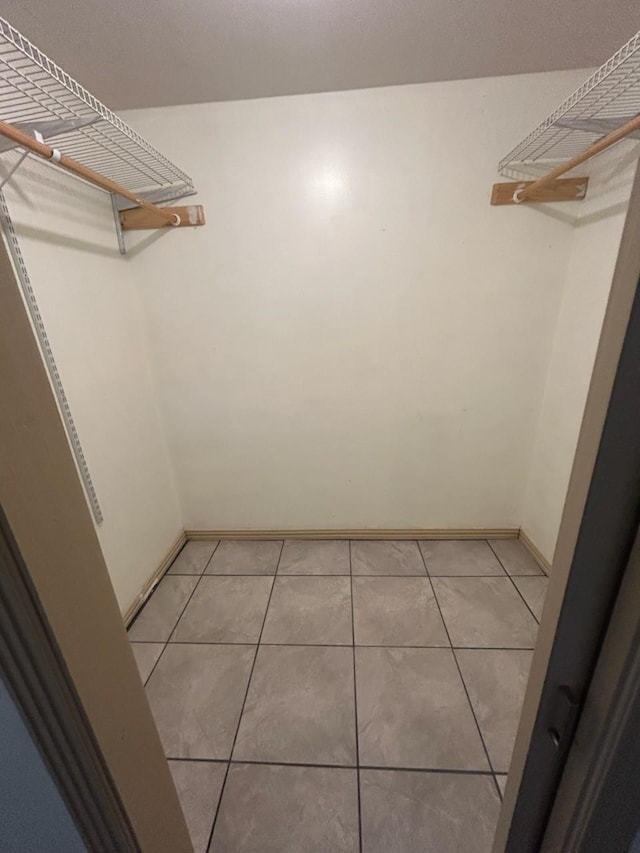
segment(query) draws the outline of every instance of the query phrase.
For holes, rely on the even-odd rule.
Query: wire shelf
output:
[[[640,113],[640,31],[623,46],[499,163],[498,170],[504,176],[514,179],[538,177],[587,148],[600,138]]]
[[[192,180],[25,38],[4,19],[0,17],[0,119],[29,132],[36,130],[43,134],[47,143],[92,169],[119,183],[136,194],[155,202],[168,201],[195,193]]]

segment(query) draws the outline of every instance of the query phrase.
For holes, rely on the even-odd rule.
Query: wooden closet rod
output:
[[[57,150],[9,124],[0,120],[0,134],[10,139],[20,146],[58,165],[89,182],[111,193],[116,194],[161,217],[169,224],[176,226],[182,225],[180,216],[176,213],[153,204],[139,197],[121,185],[84,165],[61,153]]]
[[[521,203],[538,190],[549,185],[562,175],[620,141],[635,131],[640,130],[640,114],[605,136],[584,151],[552,170],[547,174],[524,187],[515,191],[513,199],[514,203]]]

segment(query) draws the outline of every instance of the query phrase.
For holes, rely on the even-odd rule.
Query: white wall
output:
[[[572,233],[569,260],[548,367],[545,391],[541,407],[521,514],[521,526],[548,561],[552,560],[599,339],[624,223],[635,165],[635,156],[630,162],[619,145],[616,151],[593,162],[590,169],[581,171],[591,175],[587,199],[579,207],[579,219]]]
[[[156,400],[143,314],[134,271],[135,258],[122,258],[118,253],[109,198],[46,165],[29,160],[5,188],[8,204],[104,515],[98,534],[118,599],[124,612],[133,602],[182,529],[181,514]]]
[[[557,73],[141,111],[127,116],[136,128],[193,175],[208,216],[206,228],[127,236],[139,249],[119,257],[107,199],[40,164],[25,165],[7,188],[8,200],[105,516],[98,533],[123,611],[127,610],[182,528],[343,527],[523,527],[547,557],[551,557],[623,219],[630,175],[605,173],[593,184],[578,228],[573,227],[574,206],[491,208],[487,202],[498,159],[584,78],[582,72]]]
[[[193,176],[208,217],[206,228],[165,234],[137,257],[154,358],[162,380],[158,387],[187,528],[454,527],[517,526],[571,239],[571,225],[554,213],[522,208],[488,206],[498,159],[583,80],[585,72],[564,72],[130,112],[125,118]]]

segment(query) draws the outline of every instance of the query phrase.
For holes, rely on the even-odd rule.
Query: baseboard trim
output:
[[[524,531],[521,528],[518,536],[531,555],[546,575],[549,576],[551,572],[551,565],[547,559],[542,554]]]
[[[140,594],[122,617],[127,629],[153,590],[169,568],[184,545],[189,540],[252,539],[269,540],[292,539],[306,540],[323,539],[381,540],[448,539],[504,539],[519,538],[546,575],[550,575],[551,565],[522,529],[514,528],[470,528],[360,529],[236,529],[214,530],[185,530],[176,539],[160,564],[144,585]]]
[[[187,540],[247,539],[273,540],[278,539],[338,539],[371,540],[389,539],[395,540],[430,539],[501,539],[518,538],[520,532],[518,528],[512,528],[420,529],[376,529],[236,529],[214,530],[185,530]]]
[[[157,568],[145,583],[140,594],[134,602],[122,616],[127,629],[157,584],[169,568],[184,545],[188,538],[183,530],[176,539]]]

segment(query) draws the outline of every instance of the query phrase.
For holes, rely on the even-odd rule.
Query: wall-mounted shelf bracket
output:
[[[205,224],[204,208],[201,204],[175,207],[161,207],[162,214],[142,207],[122,210],[119,215],[121,225],[123,230],[147,230],[170,226],[179,227],[186,227],[201,226]],[[175,217],[173,221],[167,221],[167,214]]]
[[[121,210],[119,206],[121,201],[116,194],[112,192],[111,199],[118,246],[120,254],[126,254],[124,231],[131,230],[149,230],[168,227],[191,227],[204,225],[206,223],[203,205],[194,205],[161,208],[164,216],[144,208],[133,208]],[[175,218],[168,221],[167,214]]]
[[[515,186],[511,203],[507,200],[495,201],[497,197],[501,199],[508,194],[508,190],[500,189],[502,187],[510,188],[513,184],[494,185],[491,198],[491,204],[519,204],[526,201],[542,201],[579,200],[585,197],[588,180],[584,178],[557,180],[563,175],[623,140],[640,131],[640,113],[601,138],[586,149],[550,171],[545,175],[531,182],[522,182],[520,186]],[[580,196],[574,195],[569,199],[559,197],[562,187],[566,185],[569,193],[572,179],[574,183],[573,193],[582,192]]]
[[[140,193],[135,193],[108,177],[78,162],[59,150],[44,143],[42,134],[37,130],[33,130],[34,138],[15,126],[0,120],[0,135],[19,146],[24,148],[27,153],[31,152],[82,179],[110,193],[116,225],[119,246],[121,254],[126,253],[121,231],[129,229],[153,229],[161,227],[173,227],[196,226],[206,224],[202,206],[198,205],[178,207],[162,207],[149,201]],[[137,207],[119,212],[115,196],[120,197],[134,203]],[[23,156],[9,174],[9,178],[24,159]]]
[[[117,196],[112,193],[111,199],[115,228],[119,252],[122,256],[126,254],[126,247],[120,216],[120,212],[118,208],[118,203]]]
[[[120,253],[125,254],[124,230],[131,228],[181,227],[204,224],[204,213],[199,206],[172,208],[163,207],[195,193],[192,180],[30,42],[0,16],[0,155],[11,155],[11,166],[7,165],[7,179],[0,175],[0,189],[24,161],[27,152],[110,194]]]
[[[29,149],[25,149],[17,161],[16,161],[7,174],[0,183],[0,191],[5,185],[9,181],[29,155],[31,153]],[[13,144],[11,140],[0,138],[0,151],[9,150],[13,147],[18,147],[17,145]],[[38,129],[32,128],[31,131],[36,141],[42,143],[43,141],[43,135]]]
[[[550,115],[545,119],[498,164],[498,171],[506,179],[519,179],[523,182],[495,184],[490,198],[493,205],[579,200],[586,196],[587,179],[573,177],[578,167],[610,148],[626,140],[624,158],[638,153],[637,142],[634,151],[633,143],[640,139],[640,32],[638,32],[598,69]],[[586,167],[579,170],[585,174]]]
[[[100,116],[96,114],[81,118],[67,119],[58,119],[35,121],[14,122],[13,126],[24,133],[34,136],[38,141],[42,142],[46,139],[75,131],[95,124],[100,121]],[[0,141],[0,152],[5,152],[21,146],[16,141],[2,137]]]
[[[5,184],[9,181],[28,156],[30,152],[28,150],[23,152],[19,158],[11,168],[4,178],[0,182],[0,190],[4,188]]]
[[[490,204],[497,206],[518,204],[528,202],[537,202],[578,201],[585,198],[589,179],[585,177],[580,178],[558,179],[529,191],[525,198],[520,198],[520,194],[531,187],[537,182],[531,181],[507,182],[493,184]]]

